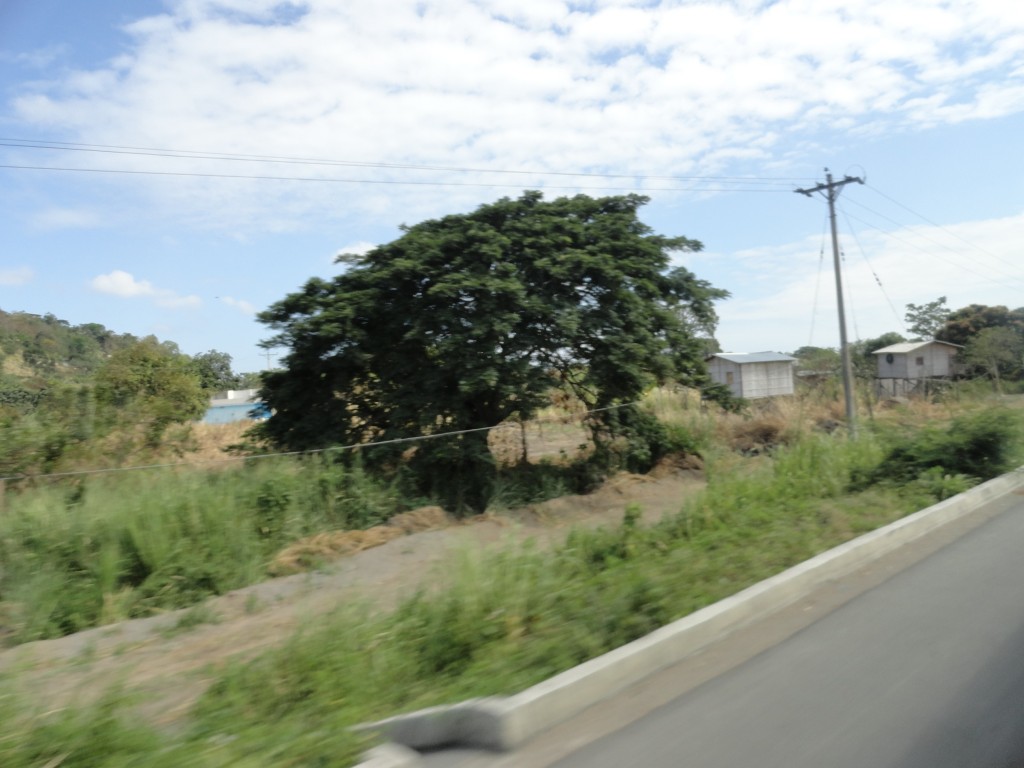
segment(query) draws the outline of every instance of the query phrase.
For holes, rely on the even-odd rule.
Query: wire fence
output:
[[[110,474],[180,468],[202,468],[276,458],[312,456],[356,450],[366,450],[384,446],[413,445],[422,442],[484,432],[492,433],[504,430],[516,430],[520,432],[529,427],[541,429],[545,425],[564,425],[571,421],[578,421],[581,429],[586,419],[599,413],[639,406],[642,401],[635,401],[605,407],[574,412],[567,411],[563,416],[529,420],[525,422],[508,422],[486,427],[457,430],[382,440],[328,446],[316,449],[267,453],[258,453],[197,461],[167,462],[117,467],[94,468],[56,472],[38,473],[23,473],[0,476],[0,495],[6,489],[6,482],[37,481]]]

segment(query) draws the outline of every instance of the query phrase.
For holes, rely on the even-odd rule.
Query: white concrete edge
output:
[[[375,747],[367,751],[356,768],[415,768],[420,765],[422,761],[418,753],[407,747],[393,743],[387,743]]]
[[[513,696],[476,699],[401,715],[360,727],[380,733],[392,741],[417,749],[456,745],[503,751],[513,749],[545,730],[572,717],[598,701],[608,697],[703,648],[726,633],[798,601],[825,580],[839,578],[861,566],[944,525],[960,519],[1024,484],[1024,468],[983,483],[965,492],[840,545],[630,643],[555,676]]]

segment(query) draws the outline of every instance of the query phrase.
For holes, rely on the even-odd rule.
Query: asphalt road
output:
[[[1024,506],[1017,496],[1009,509],[915,564],[830,611],[778,644],[664,702],[638,719],[619,728],[593,722],[589,736],[563,736],[562,749],[493,755],[452,752],[428,756],[429,766],[558,766],[562,768],[621,768],[627,766],[721,768],[1024,768]],[[548,737],[549,747],[560,738],[557,731]],[[618,708],[629,707],[628,692]]]

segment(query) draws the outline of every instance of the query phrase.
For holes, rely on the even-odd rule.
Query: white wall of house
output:
[[[741,363],[715,356],[708,361],[708,369],[712,381],[725,385],[734,396],[750,399],[794,394],[794,376],[792,360]]]
[[[742,390],[742,382],[741,365],[721,358],[715,357],[708,362],[709,373],[712,381],[726,386],[734,397],[743,397]]]
[[[888,353],[881,351],[876,355],[878,362],[878,378],[918,379],[923,378],[946,377],[954,373],[954,361],[957,351],[955,347],[938,343],[931,343],[909,351]]]
[[[741,366],[742,372],[743,398],[758,398],[794,394],[794,381],[793,364],[789,362],[765,362],[745,364]]]

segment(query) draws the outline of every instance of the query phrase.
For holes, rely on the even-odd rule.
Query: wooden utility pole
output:
[[[847,423],[851,437],[856,437],[856,420],[851,356],[847,336],[844,304],[835,210],[835,202],[843,186],[855,182],[863,185],[863,179],[847,175],[841,181],[834,181],[831,173],[825,168],[826,182],[811,188],[794,190],[810,198],[816,192],[822,193],[828,202],[831,230],[840,332],[840,348]]]

